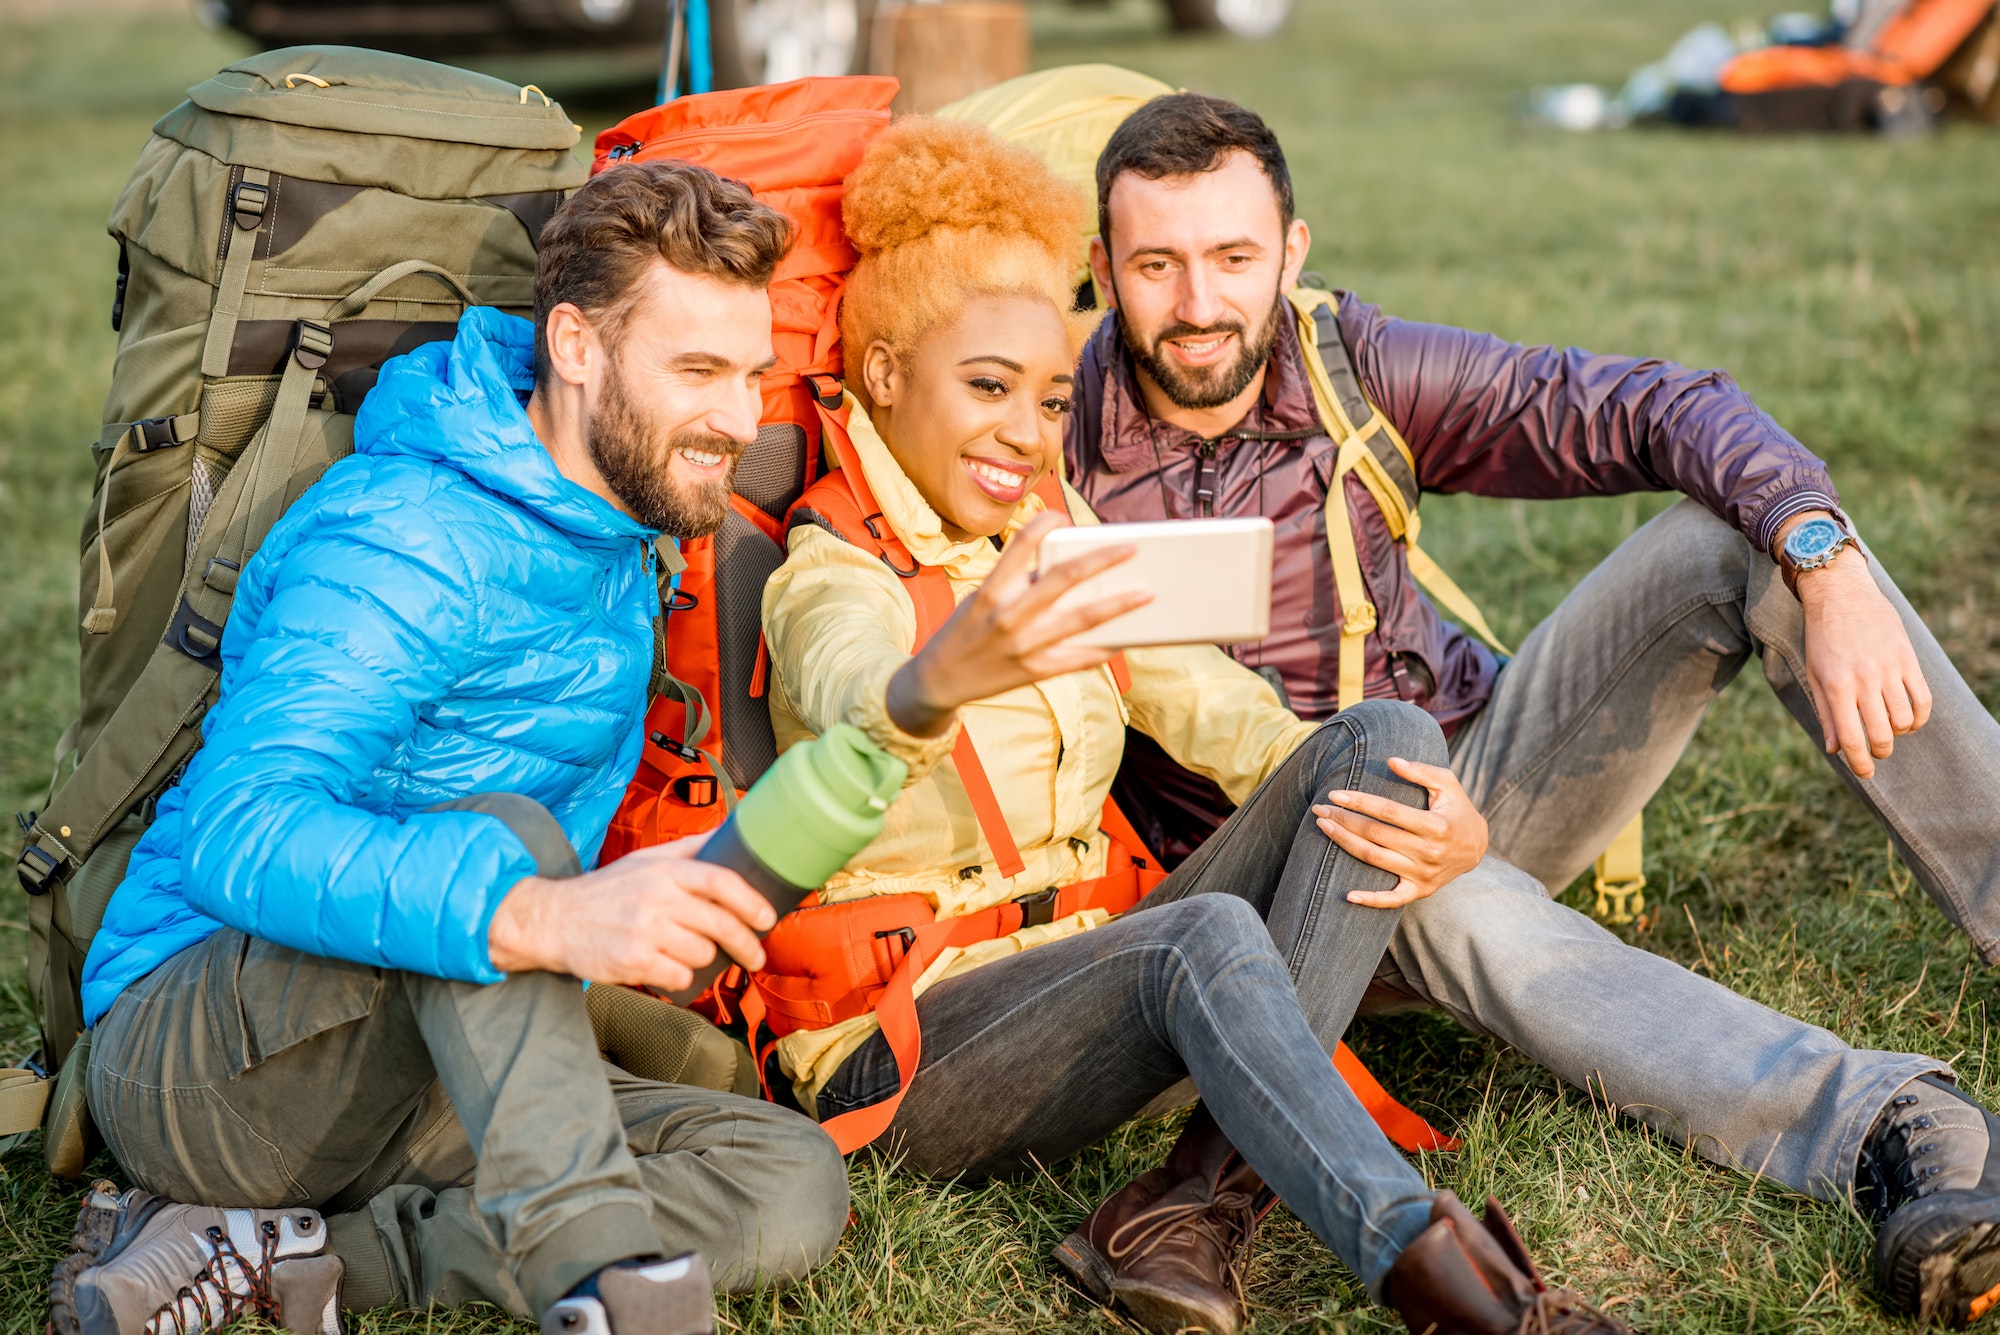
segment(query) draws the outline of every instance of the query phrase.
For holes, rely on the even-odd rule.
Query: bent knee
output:
[[[1363,700],[1338,712],[1314,734],[1315,740],[1325,736],[1327,744],[1338,746],[1350,739],[1362,747],[1372,769],[1392,757],[1443,767],[1449,764],[1449,750],[1440,726],[1430,714],[1404,700]]]
[[[1266,956],[1275,961],[1277,957],[1266,923],[1253,904],[1234,895],[1220,892],[1196,895],[1131,918],[1130,922],[1150,928],[1149,944],[1159,951],[1166,967],[1184,966],[1201,978],[1211,978],[1248,956]]]
[[[758,1202],[755,1221],[745,1230],[743,1251],[733,1264],[715,1265],[717,1286],[728,1293],[793,1284],[831,1257],[846,1227],[849,1211],[849,1188],[845,1160],[825,1132],[804,1117],[776,1108],[768,1108],[769,1118],[746,1119],[736,1142],[753,1175],[740,1186]]]

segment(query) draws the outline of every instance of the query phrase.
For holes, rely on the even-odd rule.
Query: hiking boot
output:
[[[1893,1309],[1927,1324],[1936,1321],[1958,1330],[1986,1315],[2000,1300],[2000,1145],[2000,1120],[1943,1078],[1926,1075],[1903,1086],[1880,1115],[1864,1143],[1857,1168],[1856,1205],[1879,1226],[1874,1258],[1877,1275]]]
[[[251,1210],[176,1204],[136,1188],[119,1193],[114,1184],[98,1180],[86,1196],[73,1235],[70,1254],[57,1266],[52,1280],[50,1330],[56,1335],[192,1335],[219,1330],[240,1316],[256,1313],[295,1335],[340,1335],[339,1294],[345,1267],[326,1247],[326,1229],[320,1215],[310,1210]]]
[[[1139,1177],[1101,1203],[1084,1224],[1055,1249],[1054,1258],[1101,1304],[1118,1303],[1144,1328],[1160,1333],[1199,1328],[1213,1335],[1235,1335],[1244,1321],[1243,1277],[1256,1224],[1276,1198],[1230,1144],[1204,1108],[1199,1107],[1163,1165]]]
[[[1450,1190],[1435,1196],[1429,1227],[1398,1256],[1385,1281],[1386,1301],[1398,1312],[1413,1335],[1512,1335],[1529,1330],[1538,1335],[1632,1335],[1630,1329],[1568,1289],[1548,1289],[1499,1203],[1489,1197],[1483,1226]]]
[[[697,1253],[690,1252],[671,1259],[645,1258],[607,1265],[549,1308],[540,1321],[543,1335],[714,1335],[715,1321],[712,1280],[705,1260]]]

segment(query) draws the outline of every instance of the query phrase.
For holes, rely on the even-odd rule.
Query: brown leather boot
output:
[[[1242,1278],[1255,1225],[1276,1199],[1223,1135],[1204,1109],[1199,1107],[1163,1165],[1134,1180],[1100,1204],[1083,1226],[1056,1248],[1053,1257],[1101,1304],[1118,1303],[1145,1329],[1166,1333],[1198,1328],[1213,1335],[1235,1335],[1244,1321]]]
[[[1429,1227],[1401,1253],[1386,1277],[1386,1298],[1414,1335],[1510,1335],[1531,1330],[1536,1335],[1633,1335],[1629,1328],[1568,1289],[1548,1289],[1499,1203],[1489,1197],[1483,1226],[1451,1191],[1442,1191],[1435,1198]]]

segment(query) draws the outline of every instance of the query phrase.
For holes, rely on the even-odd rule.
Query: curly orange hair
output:
[[[843,218],[846,234],[860,256],[844,287],[840,316],[850,387],[866,403],[868,396],[858,381],[860,351],[879,338],[901,355],[976,293],[1019,293],[1044,297],[1067,319],[1074,353],[1097,321],[1096,314],[1074,315],[1074,283],[1084,199],[1034,152],[1003,143],[982,125],[912,116],[898,120],[877,138],[845,184]]]

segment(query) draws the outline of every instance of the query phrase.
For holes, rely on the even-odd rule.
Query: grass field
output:
[[[1397,313],[1504,333],[1729,367],[1771,413],[1831,461],[1849,507],[1991,708],[2000,705],[2000,359],[2000,135],[1961,126],[1924,142],[1770,141],[1660,133],[1578,138],[1524,132],[1512,113],[1527,86],[1582,77],[1614,83],[1696,21],[1755,13],[1743,0],[1516,0],[1305,1],[1292,31],[1261,45],[1172,40],[1144,0],[1042,17],[1037,62],[1107,59],[1251,102],[1280,130],[1317,240],[1314,267]],[[112,341],[106,318],[115,256],[101,223],[152,119],[236,49],[181,19],[87,12],[30,22],[0,16],[0,570],[0,792],[14,807],[35,805],[51,745],[73,710],[75,542]],[[1975,1092],[2000,1097],[1988,1054],[2000,993],[1751,672],[1725,695],[1649,812],[1651,903],[1638,942],[1862,1045],[1922,1050],[1952,1060]],[[1651,1331],[1856,1332],[1890,1329],[1867,1284],[1868,1230],[1848,1214],[1709,1167],[1605,1112],[1505,1049],[1429,1016],[1363,1025],[1358,1046],[1402,1094],[1465,1138],[1465,1150],[1421,1165],[1437,1185],[1504,1198],[1550,1270]],[[730,1330],[1108,1330],[1115,1322],[1050,1275],[1046,1252],[1102,1194],[1157,1159],[1169,1131],[1141,1126],[1033,1181],[975,1189],[927,1183],[863,1162],[852,1172],[857,1217],[836,1260],[801,1289],[728,1304]],[[1515,639],[1665,497],[1541,505],[1440,497],[1427,504],[1426,542]],[[1280,1210],[1261,1235],[1250,1288],[1259,1331],[1394,1329],[1304,1228]],[[75,1212],[76,1186],[51,1182],[32,1143],[0,1160],[0,1333],[40,1331],[44,1283]],[[30,1027],[19,981],[23,909],[0,907],[0,1052],[19,1053]],[[492,1332],[513,1328],[497,1313],[440,1312],[361,1317],[358,1332]],[[569,105],[592,130],[638,103],[602,90]]]

